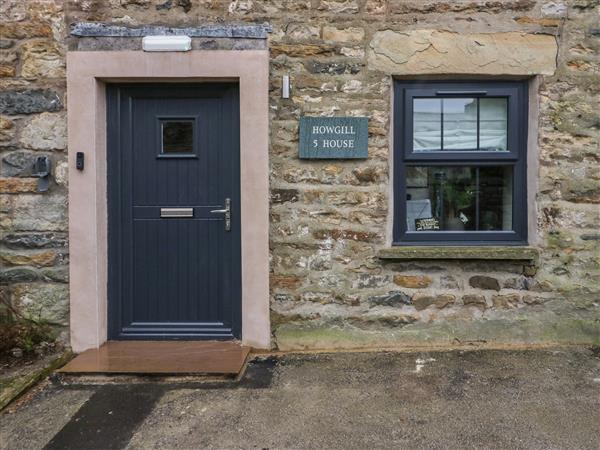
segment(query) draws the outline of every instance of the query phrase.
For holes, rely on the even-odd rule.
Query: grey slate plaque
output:
[[[368,118],[364,117],[301,117],[300,122],[300,132],[299,159],[364,159],[368,157]]]

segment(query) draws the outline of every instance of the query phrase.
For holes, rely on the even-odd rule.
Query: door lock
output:
[[[225,215],[224,219],[225,225],[225,231],[230,231],[231,229],[231,199],[226,197],[225,202],[225,207],[224,209],[212,210],[209,212],[214,213],[221,213]]]

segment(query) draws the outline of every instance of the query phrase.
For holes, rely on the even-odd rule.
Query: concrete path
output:
[[[462,351],[419,353],[373,353],[305,354],[255,360],[240,383],[154,383],[48,386],[17,407],[0,415],[0,449],[84,449],[313,448],[457,448],[600,449],[600,349],[578,348],[535,351]]]

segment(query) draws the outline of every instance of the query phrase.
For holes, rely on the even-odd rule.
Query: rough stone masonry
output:
[[[476,342],[517,343],[600,343],[600,0],[428,0],[4,0],[0,6],[0,100],[1,214],[0,281],[3,294],[26,313],[63,327],[68,325],[68,266],[65,86],[65,55],[68,46],[78,45],[68,36],[71,23],[94,22],[130,27],[146,25],[187,26],[224,23],[269,23],[273,29],[268,41],[271,58],[270,71],[271,301],[272,345],[281,349],[409,345],[442,345]],[[524,75],[523,60],[531,74],[541,74],[535,98],[538,104],[535,206],[537,231],[532,243],[541,252],[536,264],[501,261],[386,261],[376,256],[385,247],[390,218],[390,126],[392,75],[440,74],[494,76]],[[302,161],[298,159],[298,119],[303,115],[369,116],[369,159],[365,161]],[[39,154],[52,158],[52,180],[48,192],[38,194],[31,164]],[[203,39],[199,48],[246,48],[247,39]],[[280,98],[281,78],[290,73],[294,85],[291,99]],[[92,39],[84,42],[92,50],[99,44]]]

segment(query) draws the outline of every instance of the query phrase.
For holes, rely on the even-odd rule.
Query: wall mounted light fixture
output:
[[[142,47],[144,51],[151,52],[183,51],[187,51],[191,50],[191,38],[188,36],[183,36],[178,35],[174,36],[145,36],[142,40]]]
[[[287,99],[291,98],[290,97],[290,93],[291,89],[290,79],[289,75],[284,75],[282,79],[282,98]]]

